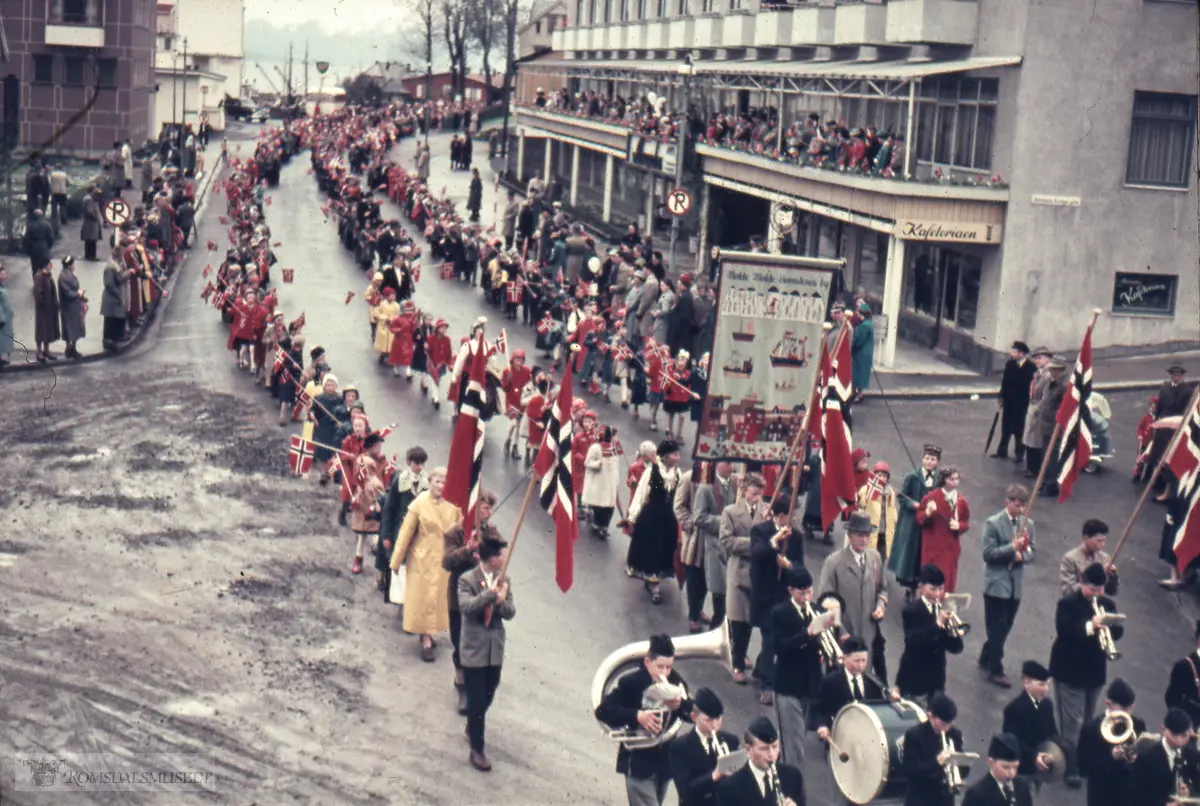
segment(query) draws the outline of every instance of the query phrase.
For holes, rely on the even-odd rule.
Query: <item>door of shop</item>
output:
[[[976,256],[952,249],[931,245],[923,244],[915,247],[911,267],[912,308],[922,315],[920,325],[915,326],[916,336],[914,340],[942,353],[950,353],[951,339],[956,330],[970,330],[974,328],[977,310],[981,260]],[[923,338],[918,334],[926,322],[927,328]]]

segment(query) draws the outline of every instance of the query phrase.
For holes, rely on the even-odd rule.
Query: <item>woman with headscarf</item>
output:
[[[422,660],[433,663],[435,643],[432,635],[449,630],[449,612],[446,592],[450,575],[443,567],[444,534],[462,518],[461,510],[443,497],[447,470],[443,467],[432,470],[428,476],[429,488],[417,495],[408,509],[398,534],[390,564],[393,573],[405,567],[405,601],[403,615],[403,630],[420,637]]]
[[[680,480],[679,462],[680,450],[678,443],[668,439],[657,447],[657,459],[641,477],[630,503],[628,518],[633,525],[630,545],[627,554],[626,572],[629,576],[642,578],[654,604],[660,604],[662,600],[660,585],[662,578],[673,576],[676,550],[679,542],[679,527],[674,511],[674,495]]]
[[[77,342],[86,336],[85,323],[85,316],[87,297],[80,287],[80,283],[74,269],[74,258],[69,256],[62,260],[62,268],[58,280],[58,295],[60,303],[60,314],[62,337],[66,344],[65,356],[71,358],[81,357],[76,348]]]

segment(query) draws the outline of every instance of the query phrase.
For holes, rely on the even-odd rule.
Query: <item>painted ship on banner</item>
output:
[[[808,365],[808,354],[806,350],[807,337],[798,340],[792,331],[786,331],[783,337],[771,351],[770,360],[772,367],[791,368],[802,368]]]

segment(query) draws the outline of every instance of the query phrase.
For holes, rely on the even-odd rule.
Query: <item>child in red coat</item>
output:
[[[422,390],[432,387],[431,400],[435,409],[440,409],[440,396],[439,391],[440,379],[450,365],[453,358],[451,343],[447,333],[449,324],[443,319],[438,319],[434,325],[432,333],[428,336],[426,345],[427,361],[427,367],[421,382]]]
[[[1133,475],[1133,482],[1138,483],[1147,482],[1152,471],[1148,460],[1154,436],[1154,430],[1151,426],[1155,420],[1158,397],[1150,397],[1148,411],[1143,416],[1139,422],[1136,433],[1138,441],[1138,452]]]
[[[532,371],[526,365],[526,353],[522,350],[518,349],[513,351],[509,360],[510,366],[501,373],[501,386],[504,396],[504,411],[510,422],[505,442],[505,455],[515,459],[519,459],[519,428],[523,414],[522,400],[525,389],[532,379]]]
[[[687,350],[680,350],[675,359],[665,370],[664,406],[667,416],[666,436],[682,440],[682,430],[689,410],[690,392],[688,385],[691,375],[690,356]]]
[[[545,431],[546,404],[549,393],[549,381],[545,374],[539,370],[526,394],[522,399],[522,404],[527,437],[525,452],[525,468],[531,467],[535,456],[541,445]]]
[[[401,313],[388,323],[388,329],[394,334],[387,359],[395,377],[400,377],[400,367],[404,368],[405,377],[410,383],[413,378],[412,364],[414,352],[414,338],[420,319],[412,300],[405,300],[401,305]]]

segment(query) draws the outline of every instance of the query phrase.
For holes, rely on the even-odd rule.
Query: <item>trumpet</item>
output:
[[[946,781],[947,786],[951,793],[956,793],[960,791],[963,785],[961,772],[957,764],[952,761],[948,761],[943,767],[943,771]],[[957,751],[950,742],[948,734],[942,733],[942,740],[943,750],[952,753],[956,753]]]
[[[826,612],[835,612],[837,616],[831,625],[819,633],[819,649],[830,668],[840,666],[843,662],[843,654],[837,633],[840,622],[840,605],[836,599],[829,598],[821,609]],[[810,606],[810,616],[815,619],[816,615]]]
[[[1095,631],[1101,647],[1109,661],[1115,661],[1121,657],[1121,653],[1116,647],[1110,627],[1106,623]],[[1106,616],[1110,618],[1124,618],[1123,615],[1111,613],[1103,609],[1099,601],[1099,597],[1092,598],[1093,614],[1099,616]]]
[[[943,611],[946,615],[944,621],[943,628],[951,637],[962,638],[970,632],[971,625],[963,621],[959,615],[959,611],[967,609],[970,603],[970,594],[945,594],[942,603]]]

